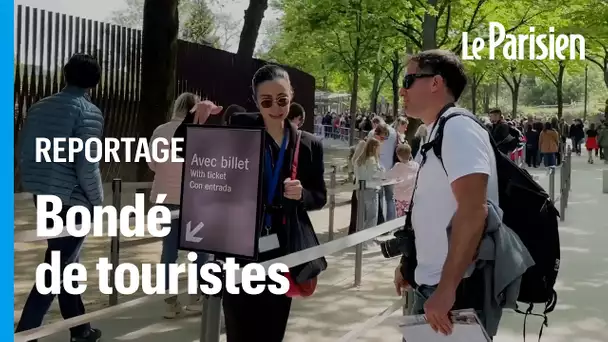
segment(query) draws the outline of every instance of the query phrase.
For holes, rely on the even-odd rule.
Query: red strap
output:
[[[298,130],[297,134],[293,159],[291,173],[291,180],[295,180],[297,176],[297,172],[299,155],[301,132],[299,131]]]
[[[300,142],[301,132],[299,131],[298,130],[297,134],[294,153],[293,157],[291,173],[291,180],[295,180],[297,176],[297,172],[299,155]],[[286,218],[284,215],[283,220],[283,224],[286,224]]]

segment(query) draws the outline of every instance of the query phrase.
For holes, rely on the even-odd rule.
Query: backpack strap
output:
[[[426,158],[426,153],[432,149],[434,154],[439,160],[444,170],[447,174],[442,158],[442,146],[444,127],[448,120],[454,117],[462,116],[467,117],[475,122],[486,131],[488,130],[483,123],[476,118],[463,112],[459,112],[453,111],[447,115],[440,117],[437,123],[437,130],[432,140],[425,144],[421,148],[421,152],[425,160]],[[492,148],[496,156],[498,156],[498,153],[503,153],[498,150],[497,145],[489,131],[488,133],[489,137]],[[458,107],[453,109],[458,110]]]

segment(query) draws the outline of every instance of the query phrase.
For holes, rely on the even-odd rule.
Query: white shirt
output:
[[[380,164],[385,170],[389,170],[393,167],[394,163],[394,154],[396,149],[397,141],[397,133],[395,129],[389,126],[389,135],[382,143],[380,149]],[[375,130],[371,130],[368,134],[368,137],[374,137]]]
[[[498,187],[495,156],[489,138],[489,132],[471,119],[461,116],[451,118],[444,126],[442,149],[442,158],[445,170],[431,149],[427,153],[427,160],[421,168],[413,202],[412,224],[415,232],[415,239],[418,264],[415,273],[415,279],[417,283],[431,286],[439,283],[442,271],[448,251],[448,241],[446,229],[457,209],[457,204],[451,188],[451,183],[460,178],[470,174],[481,173],[490,175],[487,192],[488,198],[498,204]],[[433,134],[427,140],[433,140],[436,133],[432,124],[427,126],[428,132]],[[472,116],[469,111],[459,108],[457,110]],[[446,116],[456,108],[452,108],[442,115]],[[421,152],[416,159],[421,161]]]

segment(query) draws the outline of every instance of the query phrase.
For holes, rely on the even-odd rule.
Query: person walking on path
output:
[[[152,160],[147,164],[155,174],[150,199],[151,203],[157,203],[157,198],[161,193],[167,196],[163,202],[168,209],[172,211],[180,209],[182,173],[182,163],[168,161],[163,163],[158,163]],[[163,138],[169,141],[174,135],[176,130],[184,120],[191,109],[195,107],[199,101],[198,97],[191,93],[183,93],[175,100],[172,120],[159,126],[153,133],[150,145],[152,151],[152,145],[157,138]],[[169,290],[170,276],[168,265],[177,262],[178,257],[179,223],[179,217],[171,220],[170,232],[162,240],[161,264],[165,265],[165,287]],[[166,306],[164,316],[167,320],[174,318],[182,313],[183,308],[177,296],[165,299]],[[194,312],[201,311],[202,296],[198,294],[192,294],[189,304],[185,307],[186,311]],[[210,255],[206,253],[198,253],[197,264],[199,269],[210,259]]]
[[[36,162],[36,138],[79,138],[85,143],[88,139],[102,139],[104,119],[99,108],[90,102],[88,94],[91,89],[96,87],[101,77],[101,68],[93,56],[82,54],[76,54],[70,58],[63,70],[67,86],[58,93],[39,101],[29,109],[21,134],[20,149],[20,163],[24,190],[34,195],[34,201],[38,195],[56,195],[62,200],[63,207],[59,215],[65,223],[68,210],[74,206],[84,206],[90,210],[103,203],[103,190],[99,163],[86,160],[84,150],[78,153],[74,162]],[[34,284],[26,302],[15,332],[20,332],[40,327],[47,312],[56,294],[41,294]],[[68,236],[47,240],[48,247],[45,254],[44,262],[50,265],[53,252],[59,252],[61,264],[61,276],[65,266],[78,262],[80,250],[84,241],[84,237]],[[59,307],[64,320],[85,314],[85,309],[81,296],[68,293],[62,278],[61,291],[58,295]],[[101,331],[90,327],[90,323],[86,323],[70,328],[71,342],[98,342],[101,337]],[[47,272],[44,281],[47,287],[51,282],[51,275]],[[91,156],[97,155],[95,144],[91,144]],[[74,224],[82,224],[82,216],[77,215]],[[47,219],[47,227],[53,227],[55,222],[51,219]]]
[[[596,154],[596,156],[599,148],[599,146],[597,140],[598,132],[594,123],[591,123],[588,130],[584,133],[586,133],[586,137],[585,146],[588,152],[588,162],[590,164],[594,164],[594,160],[593,155],[595,150]]]
[[[559,149],[559,134],[553,128],[550,122],[546,122],[543,130],[540,134],[539,139],[539,147],[541,154],[542,152],[545,167],[550,167],[556,165],[556,155]]]

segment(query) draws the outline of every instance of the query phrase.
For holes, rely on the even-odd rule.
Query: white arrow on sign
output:
[[[185,240],[188,242],[192,242],[197,243],[203,240],[203,238],[195,236],[204,226],[205,225],[201,222],[193,228],[191,226],[191,221],[187,222]]]

